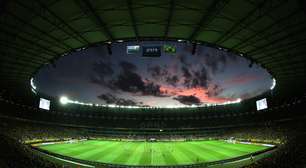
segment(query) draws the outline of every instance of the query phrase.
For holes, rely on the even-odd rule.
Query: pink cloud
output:
[[[200,87],[190,88],[178,88],[165,86],[161,86],[160,89],[161,92],[167,95],[174,96],[194,96],[198,98],[202,103],[223,103],[227,101],[232,101],[236,99],[228,98],[210,97],[208,96],[207,92],[208,90],[204,88]]]

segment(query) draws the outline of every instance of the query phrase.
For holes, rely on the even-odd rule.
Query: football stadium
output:
[[[201,168],[297,168],[306,167],[306,116],[305,112],[306,94],[306,2],[302,0],[170,0],[54,0],[0,0],[0,168]]]

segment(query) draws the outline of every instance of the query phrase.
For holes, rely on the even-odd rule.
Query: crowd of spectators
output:
[[[305,143],[306,139],[305,128],[296,127],[290,131],[293,131],[294,133],[291,132],[288,138],[288,139],[284,145],[280,145],[277,150],[272,153],[269,157],[262,159],[250,165],[243,167],[246,168],[301,168],[306,167],[306,155],[305,153],[306,149],[306,145]]]
[[[0,167],[3,168],[63,168],[63,166],[50,161],[34,153],[28,146],[24,145],[12,138],[6,135],[0,134],[0,150],[1,148],[0,157]]]
[[[85,126],[73,124],[69,123],[65,124],[51,120],[48,122],[13,116],[0,115],[0,146],[1,150],[0,163],[1,168],[36,167],[44,168],[63,167],[45,159],[33,151],[25,142],[31,142],[90,138],[130,139],[137,140],[146,140],[153,138],[160,140],[187,140],[211,138],[226,139],[234,137],[235,139],[244,141],[272,143],[277,144],[278,147],[276,151],[272,153],[270,157],[258,161],[244,168],[262,168],[266,167],[273,168],[286,168],[305,167],[304,162],[306,158],[304,151],[306,151],[306,144],[303,142],[306,140],[305,129],[305,115],[300,115],[297,117],[287,117],[287,113],[293,112],[303,105],[304,100],[298,99],[281,106],[273,107],[273,111],[267,111],[265,116],[273,117],[278,112],[288,118],[268,119],[263,119],[263,122],[247,123],[242,123],[222,125],[218,127],[205,127],[197,128],[192,125],[183,128],[173,129],[165,128],[165,125],[173,120],[168,120],[149,122],[143,121],[140,128],[129,128],[121,129],[101,127]],[[222,119],[227,118],[230,120],[240,120],[239,115],[236,117],[223,116]],[[198,118],[191,118],[197,122],[204,122]],[[250,113],[245,117],[254,117],[254,113]],[[209,120],[218,122],[217,118],[210,118]],[[23,116],[28,115],[23,112]],[[154,131],[150,130],[152,126]]]
[[[97,130],[94,128],[89,128],[66,126],[47,123],[34,123],[30,121],[22,121],[14,119],[1,120],[1,132],[6,133],[1,135],[1,149],[3,149],[0,164],[3,168],[10,167],[58,167],[59,165],[47,161],[36,154],[26,145],[24,143],[26,142],[56,140],[64,140],[68,138],[78,139],[83,138],[99,138],[132,139],[148,139],[149,137],[153,137],[157,139],[183,139],[188,140],[200,138],[214,138],[227,139],[232,137],[246,141],[256,141],[275,143],[279,146],[277,151],[273,153],[271,157],[261,160],[245,168],[280,167],[291,167],[301,161],[305,147],[303,143],[304,137],[302,133],[304,129],[303,119],[275,123],[273,122],[267,122],[263,124],[245,126],[241,127],[225,128],[221,128],[209,133],[205,130],[190,130],[186,131],[181,134],[174,134],[169,131],[165,131],[163,135],[159,134],[155,135],[150,132],[150,136],[142,135],[136,135],[140,133],[130,131],[128,135],[123,135],[119,132],[114,132],[110,134],[100,132],[100,133],[93,134],[90,130]],[[30,165],[35,163],[35,166]],[[105,131],[109,132],[110,130]]]
[[[0,97],[0,106],[8,110],[4,110],[0,112],[1,114],[11,116],[32,120],[58,123],[63,124],[70,124],[97,127],[111,127],[115,128],[119,127],[126,128],[172,128],[183,128],[208,127],[243,124],[253,122],[263,122],[277,120],[294,116],[298,116],[305,115],[302,110],[297,110],[303,107],[306,102],[306,95],[289,101],[285,101],[274,106],[270,105],[274,102],[268,99],[269,108],[268,109],[257,111],[255,107],[247,111],[236,109],[236,105],[232,107],[228,106],[219,106],[208,108],[200,108],[195,112],[189,110],[191,109],[155,109],[154,113],[149,111],[141,111],[133,113],[130,113],[132,109],[126,109],[128,111],[123,111],[124,109],[101,109],[97,110],[84,108],[81,106],[77,106],[71,109],[66,106],[62,107],[60,111],[52,108],[49,111],[40,109],[35,106],[29,106],[11,101]],[[255,106],[255,101],[251,103]],[[245,106],[241,104],[240,106]]]

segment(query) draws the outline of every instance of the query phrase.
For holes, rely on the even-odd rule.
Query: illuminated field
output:
[[[126,141],[117,141],[95,140],[88,140],[88,141],[72,143],[66,143],[46,145],[39,146],[39,148],[55,153],[66,156],[79,159],[99,162],[106,163],[126,165],[177,165],[192,164],[215,161],[237,157],[263,150],[269,148],[265,146],[249,144],[241,144],[237,143],[235,144],[222,141],[213,140],[209,141],[208,140],[183,142],[148,142]]]

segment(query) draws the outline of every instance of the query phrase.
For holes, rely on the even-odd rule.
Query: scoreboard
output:
[[[161,46],[143,46],[143,50],[142,55],[144,57],[160,57],[161,55]]]
[[[267,104],[267,100],[265,97],[264,99],[258,100],[256,102],[257,111],[261,110],[266,109],[268,108]]]
[[[40,98],[39,107],[40,108],[46,110],[50,110],[50,100],[44,99],[45,98]]]
[[[162,46],[158,45],[143,46],[137,45],[128,45],[126,49],[127,52],[126,53],[130,55],[139,53],[141,51],[140,48],[142,49],[142,56],[145,57],[160,57],[161,55],[161,53],[163,48],[163,52],[169,54],[175,54],[176,52],[176,47],[173,45],[170,44],[166,44]]]

